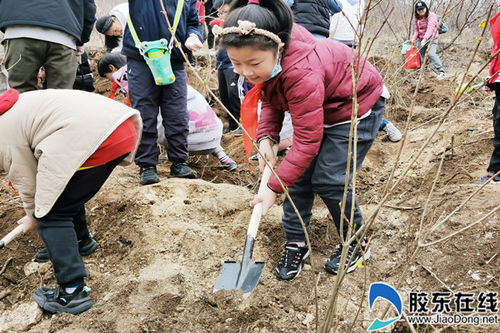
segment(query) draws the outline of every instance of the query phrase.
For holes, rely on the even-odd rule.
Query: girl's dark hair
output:
[[[238,26],[238,20],[245,20],[255,23],[256,27],[262,29],[269,31],[277,35],[286,46],[290,38],[293,24],[293,13],[287,4],[282,0],[260,0],[260,5],[254,4],[248,5],[248,0],[235,0],[232,5],[229,14],[224,23],[224,27],[229,27]],[[219,42],[222,48],[250,46],[262,50],[277,50],[278,46],[275,42],[265,36],[253,34],[248,35],[232,34],[222,35]]]
[[[112,65],[118,69],[126,65],[126,57],[120,54],[114,53],[107,53],[104,57],[99,60],[98,65],[98,70],[99,74],[101,77],[105,77],[105,74],[111,72],[109,65]]]

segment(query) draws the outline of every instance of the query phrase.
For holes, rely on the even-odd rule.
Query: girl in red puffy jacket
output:
[[[341,206],[346,178],[349,137],[353,109],[357,111],[357,164],[349,170],[351,176],[361,165],[377,134],[385,104],[382,77],[370,63],[357,57],[357,53],[343,44],[326,39],[316,39],[305,29],[293,23],[293,15],[284,1],[266,0],[236,0],[225,22],[225,28],[218,31],[220,45],[226,49],[236,71],[256,87],[246,96],[261,93],[262,111],[255,136],[263,153],[270,158],[272,166],[276,161],[271,147],[278,141],[285,110],[290,110],[294,131],[292,148],[275,171],[287,188],[308,229],[315,195],[319,195],[329,209],[341,239],[355,240],[348,246],[348,265],[344,268],[349,272],[370,255],[367,241],[362,234],[362,213],[350,190],[345,205],[345,218],[341,218]],[[289,201],[285,199],[283,220],[286,239],[283,254],[275,269],[278,279],[287,280],[295,278],[300,272],[303,260],[310,254],[299,219]],[[265,191],[256,196],[253,203],[262,202],[264,215],[284,189],[273,175]],[[325,271],[334,274],[338,272],[342,246],[338,247],[325,264]],[[353,64],[360,74],[356,87],[357,105],[353,106]],[[257,105],[245,105],[245,100],[241,113],[252,111]]]
[[[498,54],[490,65],[490,78],[487,85],[487,90],[493,90],[495,93],[495,103],[492,111],[493,115],[494,138],[493,141],[494,149],[487,170],[487,174],[480,178],[480,183],[486,183],[491,177],[495,176],[493,179],[494,182],[500,182],[500,175],[496,175],[500,170],[500,73],[500,60]],[[490,20],[491,33],[494,43],[492,54],[494,54],[500,50],[500,12]]]

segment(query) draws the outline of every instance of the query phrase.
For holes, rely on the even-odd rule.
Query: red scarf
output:
[[[240,112],[242,124],[244,128],[250,136],[247,136],[245,133],[243,136],[247,162],[248,164],[248,159],[252,151],[253,145],[251,141],[255,139],[258,122],[258,104],[261,97],[261,90],[264,86],[264,84],[257,84],[247,93],[245,97],[241,106],[241,112]],[[249,164],[250,171],[252,170]]]

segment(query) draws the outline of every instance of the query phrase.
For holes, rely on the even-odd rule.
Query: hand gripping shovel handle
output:
[[[0,249],[4,248],[6,246],[19,235],[25,232],[25,227],[22,223],[21,225],[19,225],[13,230],[0,240]]]
[[[263,204],[259,203],[254,206],[252,213],[251,218],[249,225],[247,235],[247,239],[249,235],[255,240],[259,226],[262,215],[262,205]],[[268,165],[266,164],[261,180],[258,191],[260,195],[265,188],[272,174],[272,171]],[[272,146],[274,156],[276,156],[278,149],[278,145],[274,145]]]
[[[260,223],[262,215],[262,205],[263,204],[259,203],[254,206],[248,228],[247,236],[251,236],[255,240]],[[258,193],[260,194],[265,187],[266,187],[270,177],[272,173],[271,169],[266,165],[264,170],[259,188]]]

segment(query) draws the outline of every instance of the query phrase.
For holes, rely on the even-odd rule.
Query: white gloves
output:
[[[186,48],[187,48],[192,51],[195,51],[200,49],[204,46],[203,45],[196,34],[190,34],[185,43]]]

